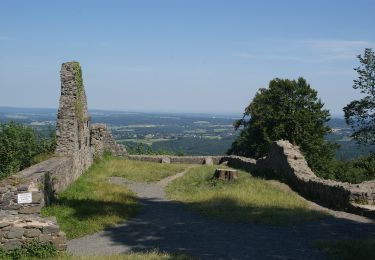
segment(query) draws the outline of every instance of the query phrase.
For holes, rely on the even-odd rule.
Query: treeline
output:
[[[56,145],[56,140],[55,131],[51,129],[49,130],[48,134],[37,133],[33,128],[14,122],[0,124],[0,179],[4,178],[29,166],[44,160],[50,156],[54,152]]]

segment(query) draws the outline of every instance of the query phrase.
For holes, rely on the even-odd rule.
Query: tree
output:
[[[0,179],[20,170],[26,167],[30,166],[32,159],[37,153],[37,149],[36,139],[34,131],[31,128],[12,122],[5,124],[0,124]]]
[[[333,157],[334,145],[324,142],[324,137],[331,129],[325,124],[329,119],[329,111],[323,108],[323,104],[317,96],[317,91],[311,88],[304,78],[300,78],[297,80],[279,79],[277,78],[269,82],[269,88],[259,90],[252,101],[246,108],[242,119],[235,122],[234,125],[236,129],[243,128],[238,138],[236,139],[228,153],[257,158],[262,157],[266,155],[270,144],[274,141],[282,139],[288,140],[295,145],[299,145],[309,164],[314,170],[319,171],[324,170],[324,161],[332,160]]]
[[[358,55],[357,57],[360,62],[360,66],[354,69],[359,74],[358,79],[354,80],[353,89],[359,89],[361,93],[365,95],[362,99],[352,101],[344,108],[345,118],[348,125],[350,125],[354,132],[353,132],[352,136],[358,143],[367,144],[375,144],[375,55],[373,49],[366,48],[363,55]]]

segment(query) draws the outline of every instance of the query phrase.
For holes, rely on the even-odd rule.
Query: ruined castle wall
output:
[[[222,160],[227,161],[229,166],[246,170],[253,174],[263,176],[270,175],[286,183],[297,192],[305,197],[323,204],[331,208],[347,211],[375,218],[375,211],[370,208],[362,205],[364,204],[371,205],[375,205],[375,181],[369,181],[358,184],[353,184],[324,179],[317,177],[309,167],[299,148],[284,140],[280,140],[272,144],[267,157],[257,160],[236,156],[224,156]]]
[[[247,171],[254,175],[265,176],[272,176],[286,183],[296,191],[305,197],[314,200],[332,208],[343,210],[375,218],[375,211],[360,204],[375,205],[375,181],[369,181],[358,184],[343,183],[331,180],[327,180],[317,177],[309,167],[304,157],[297,146],[294,146],[287,141],[281,140],[272,144],[267,157],[257,160],[239,156],[168,156],[138,155],[129,155],[125,156],[126,159],[162,163],[204,164],[208,161],[214,164],[226,163],[229,166]]]
[[[67,178],[74,180],[80,176],[93,162],[92,150],[90,146],[90,119],[88,113],[86,95],[83,83],[81,67],[78,62],[68,62],[62,64],[60,73],[61,81],[61,93],[57,118],[57,142],[56,155],[61,156],[69,156],[73,158],[73,168],[71,173],[72,177]]]
[[[90,141],[93,152],[95,158],[100,158],[102,154],[106,151],[108,151],[113,155],[117,156],[121,156],[126,154],[126,148],[121,145],[116,143],[116,142],[112,135],[105,124],[93,124],[91,125],[90,136]]]

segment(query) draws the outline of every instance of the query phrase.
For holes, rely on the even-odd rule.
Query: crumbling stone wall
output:
[[[272,143],[267,157],[257,160],[239,156],[216,156],[210,157],[206,156],[165,156],[131,155],[126,155],[125,158],[136,160],[163,163],[205,164],[209,162],[216,164],[224,163],[232,167],[241,169],[252,173],[253,174],[263,176],[271,173],[273,176],[286,183],[303,196],[335,209],[343,210],[375,218],[375,181],[369,181],[358,184],[343,183],[331,180],[327,180],[317,177],[309,167],[304,157],[297,146],[293,146],[290,142],[283,140]]]
[[[65,234],[61,232],[55,220],[48,218],[42,218],[40,214],[42,207],[49,204],[52,199],[59,193],[63,191],[85,171],[93,163],[93,153],[95,152],[100,156],[105,149],[109,149],[116,155],[124,155],[123,148],[116,143],[104,124],[90,129],[90,118],[88,114],[86,96],[83,84],[81,67],[78,62],[68,62],[62,64],[60,73],[61,79],[61,93],[57,121],[57,147],[55,153],[55,157],[28,168],[0,181],[0,247],[11,249],[31,239],[38,239],[43,242],[52,242],[58,250],[65,250],[66,246]],[[20,200],[19,196],[28,197],[25,201]],[[96,146],[90,145],[92,140]]]
[[[73,158],[73,165],[72,176],[73,180],[79,177],[93,162],[92,150],[90,146],[90,119],[88,113],[86,95],[83,83],[81,67],[78,62],[68,62],[62,64],[60,73],[61,81],[61,93],[57,118],[57,142],[56,155],[61,156],[69,156]]]
[[[90,136],[90,140],[93,151],[94,157],[101,157],[102,154],[106,151],[108,151],[112,153],[112,155],[119,156],[125,155],[126,151],[125,147],[117,143],[116,142],[112,135],[107,128],[108,127],[104,124],[93,124],[91,125]]]
[[[24,242],[37,239],[42,242],[51,242],[57,250],[63,251],[67,248],[65,233],[60,230],[57,224],[55,219],[51,218],[43,218],[36,216],[15,216],[11,215],[1,216],[0,214],[0,243],[3,248],[7,250],[10,250],[15,248],[21,246]]]
[[[68,172],[72,171],[73,163],[71,157],[54,157],[50,159],[26,169],[1,181],[0,182],[0,247],[7,249],[12,249],[31,239],[38,239],[43,242],[52,242],[55,247],[59,250],[65,250],[66,246],[66,241],[65,234],[59,230],[56,220],[46,219],[40,217],[40,213],[43,206],[48,205],[55,195],[55,193],[66,188],[69,182],[63,180],[60,176],[64,176]],[[32,201],[26,203],[19,201],[18,195],[29,195]]]

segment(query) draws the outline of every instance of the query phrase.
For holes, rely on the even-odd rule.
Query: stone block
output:
[[[16,248],[21,246],[23,244],[18,240],[9,240],[5,242],[4,242],[3,246],[5,250],[12,250]]]
[[[45,234],[58,234],[58,233],[60,230],[58,226],[56,225],[49,225],[51,226],[47,226],[43,227],[42,231],[44,235]]]
[[[19,227],[12,227],[6,235],[6,238],[10,239],[17,238],[22,238],[23,235],[25,230],[23,228]]]
[[[19,213],[22,214],[31,214],[40,213],[41,209],[41,207],[39,206],[28,206],[30,207],[26,207],[19,209]]]
[[[41,231],[38,229],[26,229],[24,233],[24,236],[28,238],[32,238],[37,237],[41,234]]]
[[[6,222],[1,222],[0,225],[0,229],[4,228],[5,227],[10,226],[10,223]]]

